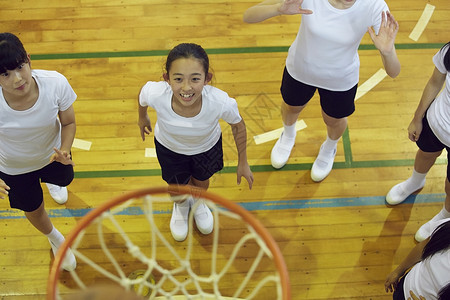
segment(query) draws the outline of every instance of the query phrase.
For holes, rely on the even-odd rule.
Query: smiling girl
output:
[[[190,43],[183,43],[173,48],[168,55],[165,67],[167,72],[163,74],[164,81],[146,83],[139,94],[139,125],[142,139],[152,131],[151,123],[147,111],[148,106],[152,107],[157,113],[154,141],[158,160],[161,166],[163,179],[170,184],[188,185],[205,190],[209,187],[209,178],[223,168],[223,154],[221,129],[218,121],[222,119],[231,125],[238,153],[237,181],[239,185],[242,177],[246,179],[251,190],[253,182],[253,175],[247,162],[246,145],[247,140],[245,123],[239,113],[236,100],[230,97],[226,93],[208,84],[213,76],[209,71],[209,59],[205,51],[201,46]],[[174,202],[170,225],[171,233],[175,240],[182,241],[186,238],[188,231],[188,216],[191,208],[196,200],[190,197],[184,201]],[[199,203],[194,214],[194,219],[197,227],[202,234],[210,234],[213,229],[213,217],[211,212],[204,203]]]
[[[44,207],[43,194],[40,181],[50,184],[60,190],[74,179],[73,163],[70,152],[76,129],[74,109],[72,105],[77,96],[64,76],[55,71],[37,70],[32,70],[29,56],[18,38],[10,33],[0,33],[0,199],[8,197],[11,208],[19,209],[25,212],[26,217],[34,227],[47,236],[54,254],[64,241],[64,237],[53,225]],[[67,270],[73,270],[76,266],[75,256],[69,251],[63,263],[63,268]],[[67,189],[64,195],[59,200],[60,205],[67,200]]]

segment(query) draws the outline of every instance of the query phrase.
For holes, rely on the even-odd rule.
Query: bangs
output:
[[[28,58],[26,52],[19,48],[15,47],[6,41],[2,41],[0,44],[0,74],[4,73],[8,70],[14,70],[22,64],[28,62]]]

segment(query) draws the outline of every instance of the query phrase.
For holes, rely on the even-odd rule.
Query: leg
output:
[[[37,209],[31,212],[25,212],[25,215],[32,225],[45,235],[48,237],[52,250],[53,254],[56,255],[58,249],[64,241],[64,237],[53,225],[46,211],[44,205],[44,201]],[[76,261],[75,257],[69,248],[62,263],[63,269],[70,271],[76,269]]]
[[[416,154],[414,165],[414,170],[419,173],[423,174],[428,172],[434,164],[437,158],[441,155],[442,151],[432,152],[425,152],[419,149]]]
[[[306,107],[306,104],[301,106],[293,106],[286,104],[283,100],[281,107],[281,112],[283,124],[287,126],[290,126],[296,123],[297,120],[301,111]]]
[[[191,185],[197,188],[204,189],[202,190],[207,190],[209,187],[209,179],[203,180],[203,181],[195,179],[196,178],[191,177],[190,182],[189,180],[189,185]]]
[[[348,121],[347,122],[347,117],[341,118],[335,118],[328,115],[322,110],[322,116],[325,123],[327,127],[327,133],[328,137],[332,140],[337,140],[342,136],[345,131],[346,130]]]
[[[287,162],[295,142],[296,133],[295,126],[297,120],[300,113],[304,108],[313,96],[317,88],[298,81],[291,77],[286,68],[285,69],[280,90],[282,95],[283,101],[281,104],[281,112],[284,129],[280,137],[275,144],[271,152],[271,163],[274,168],[278,169],[283,167]]]
[[[331,116],[327,114],[322,109],[322,116],[327,128],[327,138],[325,142],[321,145],[319,153],[316,159],[313,164],[311,171],[311,179],[316,182],[320,182],[328,176],[332,169],[337,149],[337,144],[339,140],[345,131],[347,127],[347,117],[340,118],[336,118]]]
[[[194,219],[197,227],[202,234],[209,234],[213,231],[214,223],[213,215],[208,207],[205,203],[200,197],[200,199],[194,195],[192,199],[193,199],[192,208],[194,212]],[[209,179],[201,181],[191,177],[189,184],[193,186],[198,189],[200,195],[202,190],[207,190],[209,186]]]
[[[273,167],[277,169],[282,168],[286,164],[288,160],[293,147],[295,143],[296,132],[295,128],[298,117],[300,113],[306,105],[300,106],[293,106],[286,104],[284,101],[281,106],[281,112],[284,129],[279,139],[278,139],[271,152],[271,163]]]
[[[41,232],[45,235],[48,235],[53,230],[53,226],[44,206],[44,202],[42,202],[42,203],[39,207],[39,208],[31,212],[25,212],[25,215],[32,225]]]
[[[425,184],[426,175],[431,168],[434,164],[437,158],[443,151],[430,152],[426,152],[420,149],[419,149],[416,154],[414,165],[414,169],[411,176],[406,180],[398,184],[391,188],[386,197],[386,202],[391,205],[396,205],[402,203],[408,196],[417,191],[421,189]]]

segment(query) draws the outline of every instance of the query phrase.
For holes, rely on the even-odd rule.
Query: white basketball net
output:
[[[280,275],[274,263],[273,254],[260,234],[238,214],[223,207],[208,199],[202,199],[211,210],[214,217],[214,230],[210,235],[204,236],[195,227],[192,212],[189,218],[189,234],[184,242],[175,242],[170,234],[169,223],[173,197],[163,194],[153,195],[149,194],[144,197],[128,200],[113,208],[100,214],[78,234],[70,247],[77,259],[78,267],[69,273],[80,290],[101,282],[112,282],[133,290],[147,299],[180,299],[180,295],[185,299],[284,299]],[[57,283],[56,290],[60,291],[59,299],[66,293],[70,293],[72,289],[63,289],[62,284]],[[129,278],[130,273],[136,270],[143,270],[138,278]],[[65,276],[65,282],[69,280],[66,273],[61,273],[60,277]],[[190,209],[194,211],[199,201]]]

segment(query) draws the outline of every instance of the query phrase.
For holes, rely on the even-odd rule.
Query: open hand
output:
[[[281,5],[278,10],[281,14],[289,15],[302,14],[311,14],[314,13],[310,10],[306,10],[301,8],[301,4],[303,3],[303,0],[285,0],[283,1],[282,1]]]
[[[383,54],[388,54],[392,52],[394,48],[394,44],[397,33],[399,29],[399,25],[392,14],[388,11],[382,13],[382,18],[380,28],[377,36],[370,26],[368,29],[369,34],[376,48]]]
[[[74,163],[71,159],[71,156],[69,152],[60,150],[56,148],[54,148],[55,153],[51,156],[50,161],[50,163],[56,161],[62,164],[67,165],[74,165]]]
[[[241,177],[243,177],[247,180],[249,187],[249,188],[251,191],[254,179],[254,178],[249,166],[248,163],[243,163],[245,164],[238,164],[237,169],[237,184],[240,185],[241,181]]]

